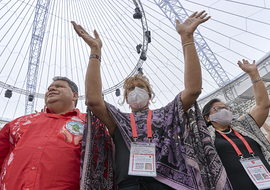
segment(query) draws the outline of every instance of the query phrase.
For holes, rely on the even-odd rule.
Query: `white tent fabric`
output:
[[[37,77],[36,90],[41,96],[34,99],[34,110],[40,111],[44,105],[44,99],[41,95],[45,93],[54,76],[66,76],[78,84],[80,98],[78,108],[84,112],[86,108],[83,97],[85,92],[84,87],[85,74],[88,62],[90,51],[86,44],[74,32],[70,21],[74,20],[82,25],[91,35],[94,28],[98,31],[103,42],[102,57],[102,72],[103,90],[108,89],[124,80],[132,72],[140,57],[136,50],[136,45],[142,43],[142,28],[140,20],[133,19],[134,7],[133,1],[109,0],[66,0],[60,1],[52,0],[49,7],[46,27],[40,57]],[[236,1],[230,0],[186,0],[180,2],[189,15],[196,11],[205,10],[211,16],[210,20],[199,27],[200,32],[231,80],[243,73],[237,66],[237,61],[242,59],[257,60],[264,56],[269,50],[270,39],[269,35],[270,29],[270,2],[266,0],[240,0]],[[27,82],[27,73],[29,58],[30,43],[32,36],[32,26],[34,21],[36,1],[32,0],[1,0],[0,5],[0,104],[0,120],[10,120],[25,114],[25,95],[21,92],[17,93],[14,89],[25,90]],[[143,73],[149,78],[156,96],[155,103],[151,103],[151,109],[159,108],[173,99],[184,87],[183,81],[184,63],[180,38],[170,21],[153,0],[144,0],[142,3],[147,21],[148,28],[151,33],[151,42],[148,46],[147,59],[143,64]],[[216,90],[218,86],[206,69],[203,68],[203,90],[202,97]],[[127,105],[122,107],[117,103],[122,100],[123,90],[121,88],[121,97],[116,97],[115,92],[105,94],[104,99],[125,111],[130,111]],[[7,89],[13,89],[12,97],[6,99],[5,94]]]

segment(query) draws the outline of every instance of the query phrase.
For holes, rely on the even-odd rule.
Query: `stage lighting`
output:
[[[28,97],[28,101],[32,102],[34,98],[34,95],[30,94]]]
[[[142,68],[138,68],[138,70],[139,74],[143,75],[143,73]]]
[[[133,18],[136,19],[141,19],[142,18],[142,14],[139,8],[135,8],[135,13],[133,14]]]
[[[137,52],[139,55],[142,45],[143,44],[138,44],[136,47]]]
[[[146,31],[145,34],[147,38],[149,44],[150,42],[151,44],[151,35],[150,31]]]
[[[12,90],[8,89],[5,91],[5,97],[7,98],[11,98],[12,96]]]
[[[120,89],[116,89],[116,92],[115,93],[117,97],[120,96]]]
[[[145,52],[146,51],[142,51],[141,55],[140,56],[140,60],[141,58],[144,62],[147,58]]]

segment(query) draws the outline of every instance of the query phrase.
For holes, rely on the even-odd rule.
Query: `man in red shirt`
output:
[[[81,142],[85,117],[85,114],[81,113],[76,107],[78,96],[78,89],[76,84],[65,77],[55,77],[53,81],[45,95],[45,103],[47,107],[46,111],[23,116],[12,121],[6,124],[0,132],[0,190],[46,190],[50,189],[59,190],[74,190],[79,189],[80,175]]]

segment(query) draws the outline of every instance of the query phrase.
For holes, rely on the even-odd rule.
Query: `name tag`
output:
[[[252,157],[248,158],[240,159],[240,161],[248,175],[258,189],[266,189],[270,188],[270,174],[269,172],[262,162],[259,157]]]
[[[132,142],[131,145],[130,153],[129,166],[129,170],[128,175],[143,176],[147,176],[156,177],[156,165],[155,144],[153,143],[148,143]]]

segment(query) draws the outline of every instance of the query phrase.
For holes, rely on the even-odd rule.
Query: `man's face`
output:
[[[50,108],[50,105],[57,103],[57,105],[61,105],[61,104],[65,106],[73,103],[75,108],[75,101],[77,98],[77,92],[73,92],[66,81],[58,80],[54,82],[48,87],[48,91],[45,94],[45,103],[48,108]]]

